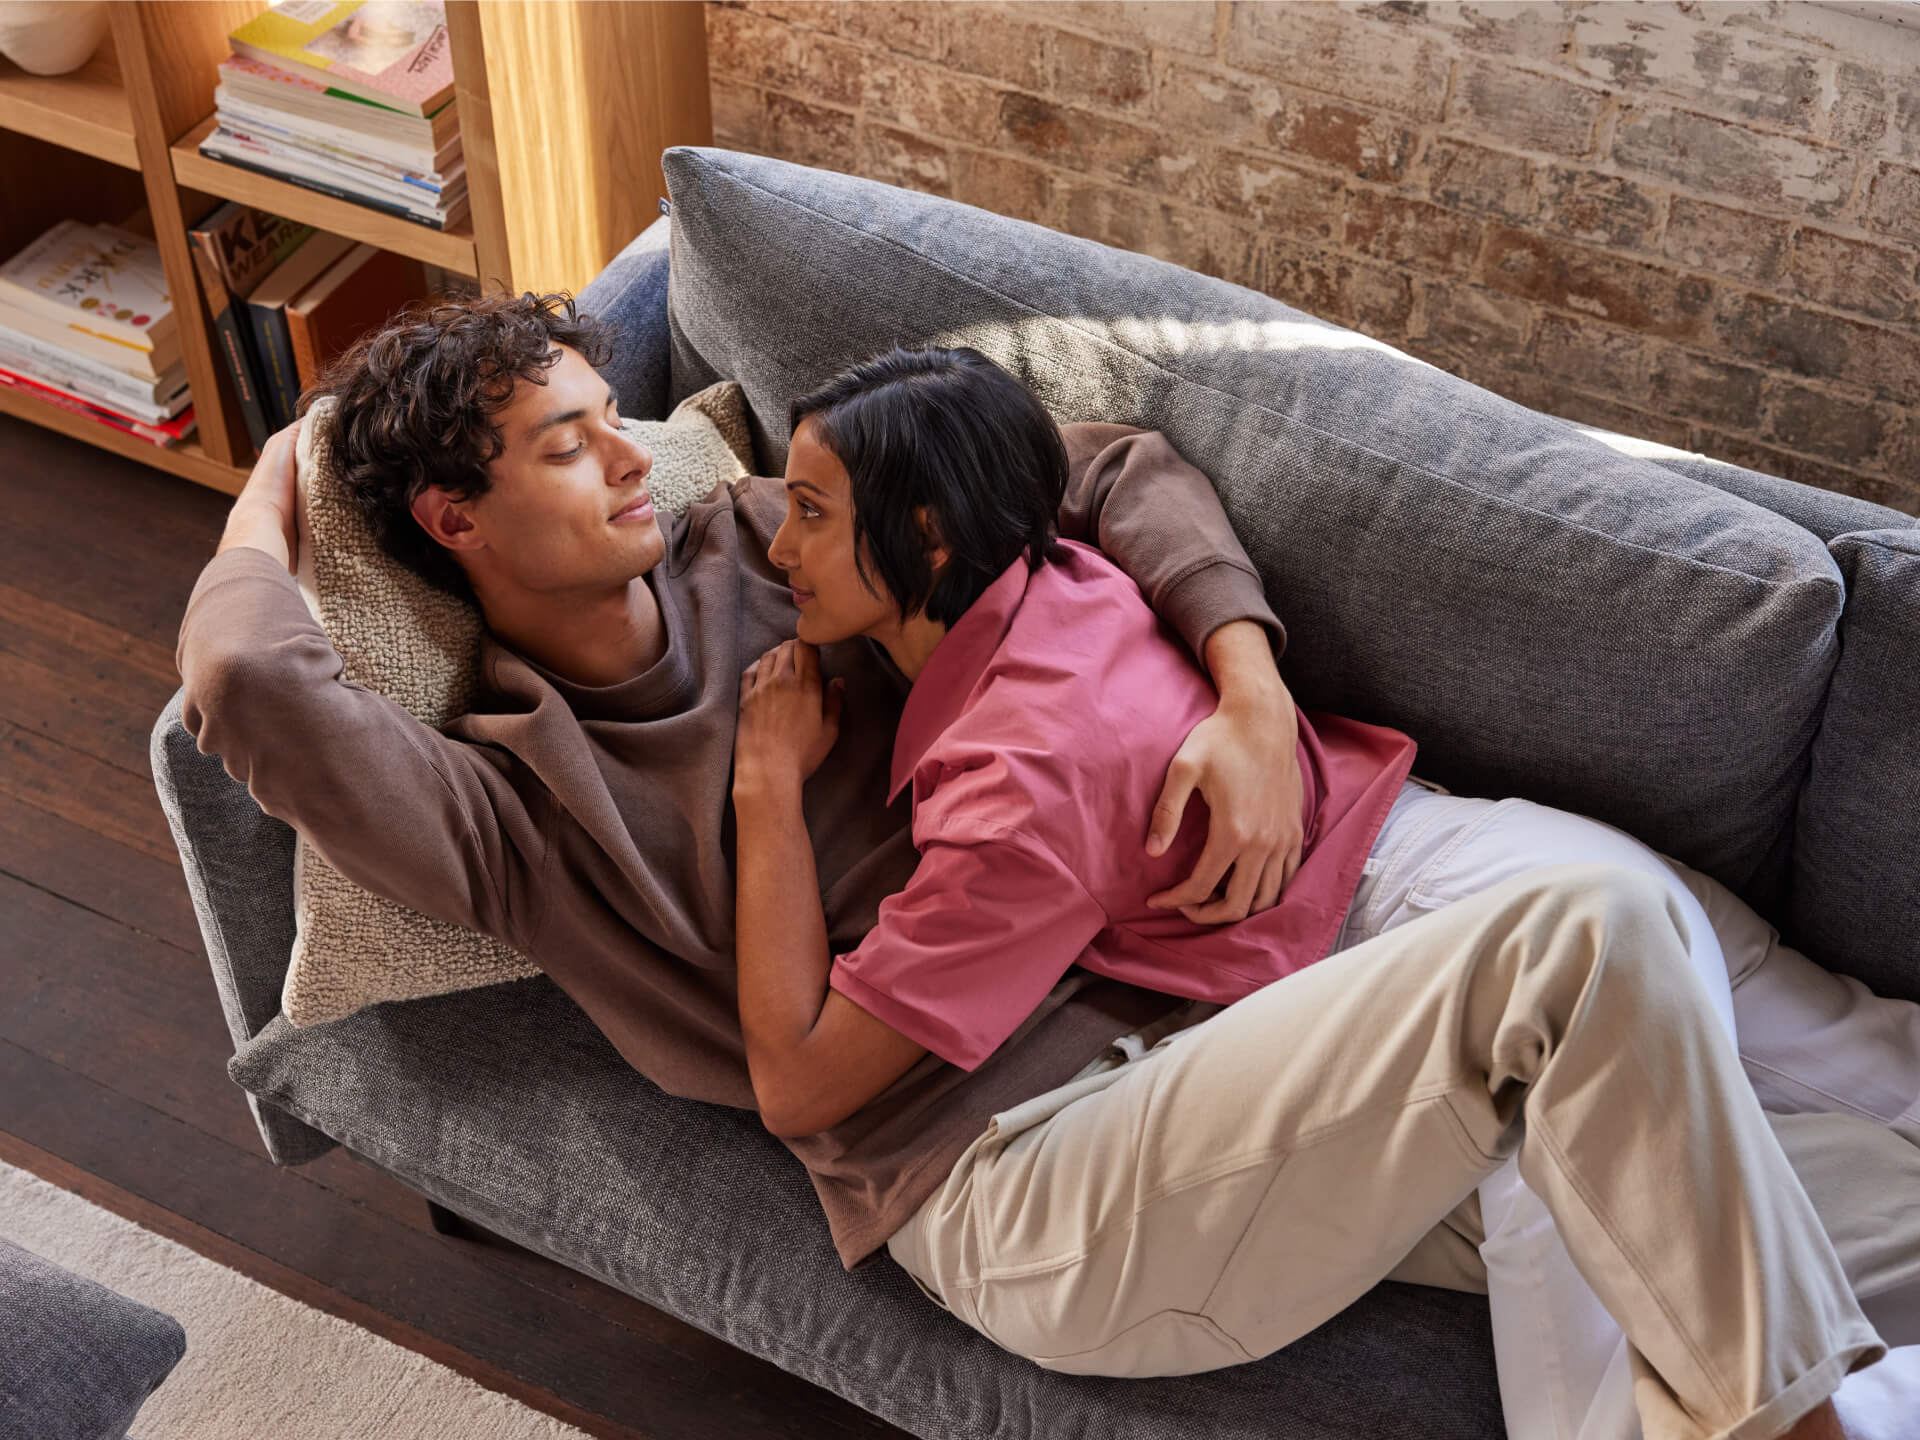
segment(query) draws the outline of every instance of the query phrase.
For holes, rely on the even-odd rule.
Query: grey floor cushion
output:
[[[187,1336],[175,1319],[0,1239],[0,1440],[121,1440],[143,1404],[184,1356]]]
[[[1386,1284],[1306,1339],[1255,1364],[1195,1377],[1126,1381],[1054,1375],[1007,1354],[928,1302],[888,1257],[850,1275],[840,1267],[805,1172],[750,1114],[672,1098],[630,1069],[569,999],[546,979],[372,1009],[343,1021],[299,1031],[275,1019],[230,1064],[235,1079],[469,1218],[674,1313],[923,1435],[987,1440],[1201,1436],[1288,1440],[1364,1434],[1374,1440],[1478,1440],[1501,1429],[1485,1299],[1419,1287]]]

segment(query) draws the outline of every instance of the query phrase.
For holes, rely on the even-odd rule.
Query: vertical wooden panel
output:
[[[220,31],[219,50],[194,63],[187,53],[223,7],[215,5],[156,6],[136,0],[122,0],[110,7],[113,34],[130,109],[149,211],[172,297],[188,378],[193,394],[200,445],[213,460],[225,464],[247,464],[252,450],[230,392],[223,388],[222,363],[210,339],[211,327],[184,231],[192,218],[183,213],[182,196],[174,181],[168,147],[175,132],[173,119],[192,101],[195,85],[177,74],[158,70],[155,53],[164,55],[169,66],[210,71],[226,49],[224,29]],[[204,86],[210,109],[212,84]]]
[[[446,11],[455,75],[457,108],[467,172],[477,274],[482,291],[515,288],[495,145],[485,44],[478,0],[447,0]]]
[[[490,0],[480,5],[494,145],[514,287],[578,290],[657,215],[657,200],[666,193],[659,154],[671,144],[711,144],[703,7],[693,0],[631,5]]]

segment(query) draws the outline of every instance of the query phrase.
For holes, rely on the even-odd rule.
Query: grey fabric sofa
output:
[[[583,294],[625,337],[610,373],[628,414],[651,415],[722,376],[746,387],[763,470],[784,464],[786,402],[846,362],[894,341],[974,344],[1027,378],[1062,420],[1107,419],[1158,427],[1214,480],[1292,635],[1283,671],[1303,704],[1404,727],[1421,742],[1421,771],[1461,793],[1520,794],[1598,816],[1717,876],[1781,924],[1816,957],[1890,992],[1919,997],[1920,535],[1911,516],[1692,457],[1636,455],[1262,296],[1167,265],[887,186],[719,150],[676,149],[666,159],[674,208]],[[286,1165],[345,1144],[464,1217],[628,1291],[928,1437],[1248,1437],[1479,1440],[1502,1431],[1483,1299],[1386,1283],[1304,1340],[1255,1364],[1201,1376],[1122,1382],[1046,1373],[1006,1354],[927,1302],[889,1259],[843,1273],[802,1171],[749,1115],[675,1100],[630,1071],[564,995],[543,979],[372,1011],[303,1032],[276,1013],[291,936],[291,838],[180,730],[177,699],[154,729],[154,772],[178,839],[236,1048],[230,1071],[252,1098],[269,1153]]]
[[[148,1398],[172,1371],[186,1352],[186,1333],[173,1317],[129,1298],[9,1242],[0,1239],[0,1415],[0,1440],[120,1440]]]

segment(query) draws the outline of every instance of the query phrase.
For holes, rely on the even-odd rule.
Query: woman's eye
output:
[[[818,518],[820,512],[804,502],[799,502],[799,508],[803,518]]]

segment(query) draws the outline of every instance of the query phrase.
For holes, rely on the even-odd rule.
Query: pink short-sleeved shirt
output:
[[[1072,965],[1157,991],[1226,1004],[1324,957],[1335,941],[1371,846],[1413,762],[1414,743],[1399,732],[1334,716],[1298,713],[1305,828],[1305,859],[1277,905],[1230,926],[1207,926],[1146,906],[1146,898],[1185,879],[1204,848],[1208,811],[1196,794],[1172,846],[1157,859],[1144,850],[1148,824],[1169,764],[1192,727],[1213,712],[1218,699],[1205,673],[1155,615],[1133,582],[1093,549],[1063,541],[1064,559],[1030,572],[1023,558],[995,581],[944,637],[912,687],[896,737],[890,799],[912,784],[912,835],[922,859],[905,890],[880,904],[877,924],[857,949],[834,960],[829,984],[869,1013],[951,1063],[972,1071],[1013,1033]]]

